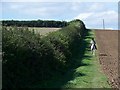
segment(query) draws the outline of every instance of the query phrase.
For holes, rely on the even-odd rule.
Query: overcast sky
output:
[[[114,29],[118,29],[118,3],[116,2],[2,2],[2,7],[0,7],[0,10],[2,10],[2,17],[1,15],[0,19],[5,20],[7,19],[12,20],[10,19],[17,20],[35,20],[39,19],[46,20],[64,20],[69,21],[75,19],[81,19],[85,24],[87,28],[100,28],[104,27],[102,25],[103,18],[105,22],[105,27],[107,28]]]

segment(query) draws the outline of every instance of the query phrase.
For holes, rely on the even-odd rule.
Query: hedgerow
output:
[[[32,84],[38,81],[44,81],[54,76],[54,73],[62,74],[72,65],[71,60],[75,45],[81,40],[85,30],[86,30],[83,22],[81,21],[75,20],[77,21],[72,21],[68,26],[64,28],[59,30],[60,31],[53,32],[44,37],[39,36],[41,35],[35,34],[34,33],[34,32],[29,31],[28,28],[19,28],[15,27],[10,28],[4,27],[2,29],[3,36],[2,34],[3,41],[2,46],[3,44],[3,51],[2,49],[3,55],[3,63],[2,61],[3,69],[3,88],[10,88],[27,87]]]

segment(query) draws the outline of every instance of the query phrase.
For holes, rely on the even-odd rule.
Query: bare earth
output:
[[[118,70],[118,66],[119,66],[120,66],[120,62],[119,65],[118,64],[118,30],[95,30],[96,40],[98,47],[99,62],[100,62],[103,72],[105,73],[108,78],[109,81],[107,82],[114,88],[120,88],[120,78],[118,72],[119,74]]]

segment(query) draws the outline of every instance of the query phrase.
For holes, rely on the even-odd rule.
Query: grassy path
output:
[[[105,76],[101,71],[100,66],[97,55],[93,56],[90,51],[89,48],[88,44],[87,45],[87,47],[85,51],[84,58],[82,59],[82,63],[83,65],[75,69],[74,77],[75,78],[67,82],[67,84],[62,87],[73,88],[110,88],[110,87],[107,82],[107,78]],[[94,31],[90,31],[88,35],[90,35],[85,38],[85,42],[83,43],[85,43],[89,43],[92,37],[94,37]],[[82,73],[81,77],[80,75],[79,77],[79,73]],[[78,59],[79,61],[79,58]]]
[[[81,48],[85,51],[84,52],[80,52],[72,59],[75,59],[75,63],[73,63],[74,65],[73,69],[69,70],[71,71],[66,72],[66,74],[61,76],[58,76],[58,75],[52,79],[52,82],[51,80],[46,82],[45,83],[44,85],[39,83],[34,86],[35,87],[39,87],[37,88],[41,87],[56,88],[110,88],[110,87],[107,82],[107,79],[103,73],[102,72],[101,73],[100,66],[97,55],[93,56],[91,53],[89,49],[89,43],[92,37],[94,37],[94,31],[89,31],[88,35],[85,38],[82,42],[82,44],[80,48]],[[82,61],[81,59],[82,57]]]

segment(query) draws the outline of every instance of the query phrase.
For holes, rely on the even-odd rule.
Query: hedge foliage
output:
[[[2,61],[3,69],[3,88],[11,88],[26,87],[38,81],[42,81],[41,82],[50,78],[54,76],[55,73],[59,74],[63,74],[71,65],[72,55],[74,51],[74,48],[77,42],[79,42],[81,40],[85,30],[86,30],[83,22],[79,20],[80,21],[77,20],[73,21],[72,21],[70,25],[64,28],[59,30],[60,31],[53,32],[44,37],[39,36],[41,35],[35,34],[34,33],[34,32],[29,31],[28,28],[19,28],[15,27],[10,28],[4,27],[2,29],[3,36],[2,34],[3,41],[2,46],[3,44],[3,51],[2,49],[3,55],[3,63]]]

